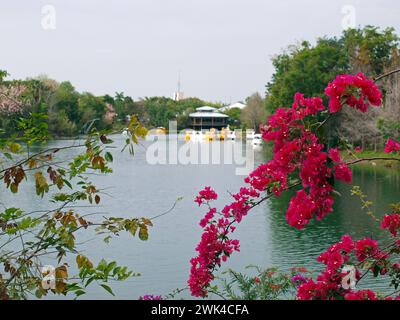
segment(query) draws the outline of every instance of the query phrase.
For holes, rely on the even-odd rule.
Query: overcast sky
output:
[[[136,98],[159,95],[171,96],[176,89],[179,70],[181,74],[182,88],[186,96],[195,96],[208,100],[230,102],[241,100],[255,91],[262,93],[273,72],[271,57],[289,45],[302,40],[314,41],[318,37],[325,35],[340,35],[351,14],[342,13],[344,6],[354,6],[357,25],[371,24],[382,27],[392,26],[400,32],[400,0],[356,0],[352,1],[312,0],[174,0],[45,0],[0,0],[0,68],[8,71],[12,78],[25,78],[44,73],[53,79],[71,81],[79,91],[89,91],[99,95],[121,91]],[[42,13],[42,7],[50,4],[55,10],[55,30],[48,13]]]

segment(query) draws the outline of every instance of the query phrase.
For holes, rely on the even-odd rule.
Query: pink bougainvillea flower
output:
[[[347,183],[351,183],[352,181],[352,172],[348,166],[348,165],[344,163],[340,163],[339,165],[335,166],[335,168],[334,177],[339,180]]]
[[[359,290],[361,291],[350,292],[348,293],[344,296],[345,300],[378,300],[376,296],[375,292],[374,292],[370,290]]]
[[[384,152],[387,153],[391,153],[396,152],[400,150],[400,143],[390,138],[389,138],[385,146]]]
[[[395,237],[397,236],[398,232],[400,229],[400,214],[398,213],[393,213],[395,214],[385,215],[382,221],[381,226],[384,229],[388,229],[391,234]]]
[[[330,158],[335,162],[340,163],[341,161],[340,155],[338,149],[336,148],[331,148],[329,151]]]
[[[217,195],[214,190],[211,189],[211,187],[205,187],[204,189],[200,191],[198,196],[196,197],[195,202],[198,203],[199,206],[206,201],[216,200],[217,199]]]
[[[359,73],[356,75],[350,75],[348,74],[338,75],[334,81],[330,82],[325,90],[325,94],[329,97],[329,110],[331,113],[335,113],[341,110],[344,104],[357,109],[365,113],[370,105],[379,106],[382,104],[382,93],[373,81],[374,80],[367,79],[363,73]]]

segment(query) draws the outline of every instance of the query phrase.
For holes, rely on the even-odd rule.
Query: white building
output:
[[[245,108],[247,106],[241,102],[237,102],[232,104],[231,104],[223,107],[218,110],[222,111],[226,111],[234,108],[237,108],[241,110]]]
[[[174,92],[173,96],[173,100],[178,101],[183,100],[184,98],[184,92],[180,91],[175,91],[177,92]]]
[[[195,112],[190,114],[189,116],[192,120],[192,128],[196,130],[208,129],[213,128],[219,129],[226,128],[227,124],[228,116],[224,114],[217,112],[216,108],[208,106],[202,106],[204,107],[197,108]]]

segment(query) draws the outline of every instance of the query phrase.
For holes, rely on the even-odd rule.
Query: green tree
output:
[[[246,107],[242,111],[241,115],[242,123],[248,128],[255,129],[253,130],[258,131],[261,124],[265,123],[267,119],[267,113],[265,109],[264,100],[259,93],[255,93],[246,99]]]
[[[69,120],[73,122],[78,123],[80,120],[81,115],[78,109],[79,94],[74,87],[70,82],[66,81],[61,83],[56,91],[55,96],[56,105],[55,112],[62,110],[65,110]]]
[[[308,42],[303,42],[300,46],[292,47],[287,51],[273,58],[272,62],[275,69],[272,79],[267,85],[267,97],[266,104],[269,111],[271,112],[275,111],[277,107],[282,106],[290,107],[292,103],[295,92],[301,92],[308,96],[321,96],[327,83],[338,74],[343,73],[348,67],[348,62],[343,47],[342,41],[332,38],[321,38],[313,48]]]
[[[394,53],[398,52],[399,38],[395,33],[394,28],[387,28],[381,31],[378,27],[368,26],[362,29],[350,29],[344,32],[342,37],[342,41],[344,45],[344,50],[348,57],[350,71],[356,72],[361,71],[372,77],[382,74],[390,63]]]
[[[230,129],[236,129],[241,127],[242,121],[242,111],[240,108],[236,108],[236,107],[224,111],[223,113],[229,116],[228,125],[229,123]]]
[[[106,105],[102,97],[97,97],[90,93],[85,92],[80,95],[78,102],[78,108],[81,118],[79,123],[81,128],[86,127],[91,122],[96,128],[101,129],[106,127],[103,116],[104,117],[106,110]]]

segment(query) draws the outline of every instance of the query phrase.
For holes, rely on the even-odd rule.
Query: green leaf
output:
[[[113,162],[113,157],[111,153],[110,152],[106,152],[105,154],[105,158],[107,162]]]
[[[108,292],[112,295],[115,296],[115,295],[110,287],[104,284],[101,284],[101,288],[102,287]]]
[[[80,296],[85,294],[86,292],[82,290],[78,290],[76,291],[75,292],[76,298]]]
[[[68,181],[69,180],[63,179],[64,183],[71,189],[72,189],[72,184]]]
[[[87,287],[91,284],[90,283],[94,281],[95,279],[96,278],[93,277],[89,278],[85,285],[85,287]]]
[[[5,157],[9,159],[10,160],[12,160],[13,159],[10,153],[4,152],[6,153],[3,153]]]

